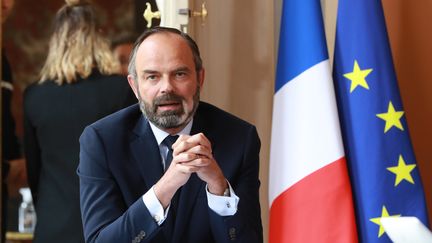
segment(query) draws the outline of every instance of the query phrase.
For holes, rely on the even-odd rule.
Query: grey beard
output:
[[[140,108],[142,112],[150,122],[151,122],[158,127],[161,128],[167,129],[180,127],[182,124],[182,115],[184,115],[184,111],[183,108],[180,112],[178,111],[168,111],[164,112],[161,114],[156,114],[156,112],[151,111],[151,108],[147,105],[146,105],[144,101],[140,100],[139,102]]]
[[[191,119],[195,113],[197,108],[199,104],[200,96],[200,90],[198,85],[197,90],[193,97],[193,108],[191,112],[187,113],[182,105],[181,110],[171,111],[165,111],[157,115],[157,107],[158,103],[162,100],[174,100],[180,102],[182,101],[182,98],[174,94],[168,94],[162,97],[158,98],[153,101],[152,105],[145,103],[139,96],[139,105],[142,112],[151,123],[158,127],[162,129],[166,129],[177,128],[186,125]]]

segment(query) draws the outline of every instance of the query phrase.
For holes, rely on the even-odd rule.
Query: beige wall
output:
[[[200,47],[206,71],[206,79],[202,93],[202,99],[218,106],[256,125],[262,144],[260,158],[260,178],[261,182],[260,197],[265,240],[267,241],[268,223],[268,165],[272,107],[272,102],[274,90],[274,65],[274,38],[273,2],[258,0],[216,0],[214,1],[206,1],[209,14],[204,26],[202,26],[200,18],[193,21],[193,34]],[[195,9],[200,8],[201,1],[195,1]]]

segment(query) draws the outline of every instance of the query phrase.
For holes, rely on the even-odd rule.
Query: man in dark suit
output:
[[[81,207],[86,242],[262,242],[262,230],[259,200],[259,159],[260,141],[255,127],[209,104],[199,101],[199,95],[204,79],[204,70],[197,45],[189,36],[171,28],[156,27],[147,31],[137,40],[130,59],[128,80],[140,104],[126,108],[87,127],[80,138],[81,147],[79,167]],[[170,136],[180,135],[178,139]]]

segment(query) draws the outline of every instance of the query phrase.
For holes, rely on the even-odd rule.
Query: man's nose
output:
[[[172,80],[168,77],[163,77],[161,81],[161,87],[160,89],[162,93],[169,93],[173,91],[174,90],[173,81],[174,80]]]

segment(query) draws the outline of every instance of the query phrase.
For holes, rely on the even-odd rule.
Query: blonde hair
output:
[[[66,0],[66,4],[57,12],[54,23],[54,31],[51,37],[47,59],[40,73],[41,78],[39,82],[42,83],[47,80],[53,80],[60,85],[64,83],[71,83],[77,80],[78,76],[82,78],[87,78],[91,73],[93,69],[98,69],[100,73],[108,75],[114,73],[118,73],[120,67],[118,61],[114,56],[110,48],[110,43],[97,31],[95,14],[93,8],[87,0]]]

